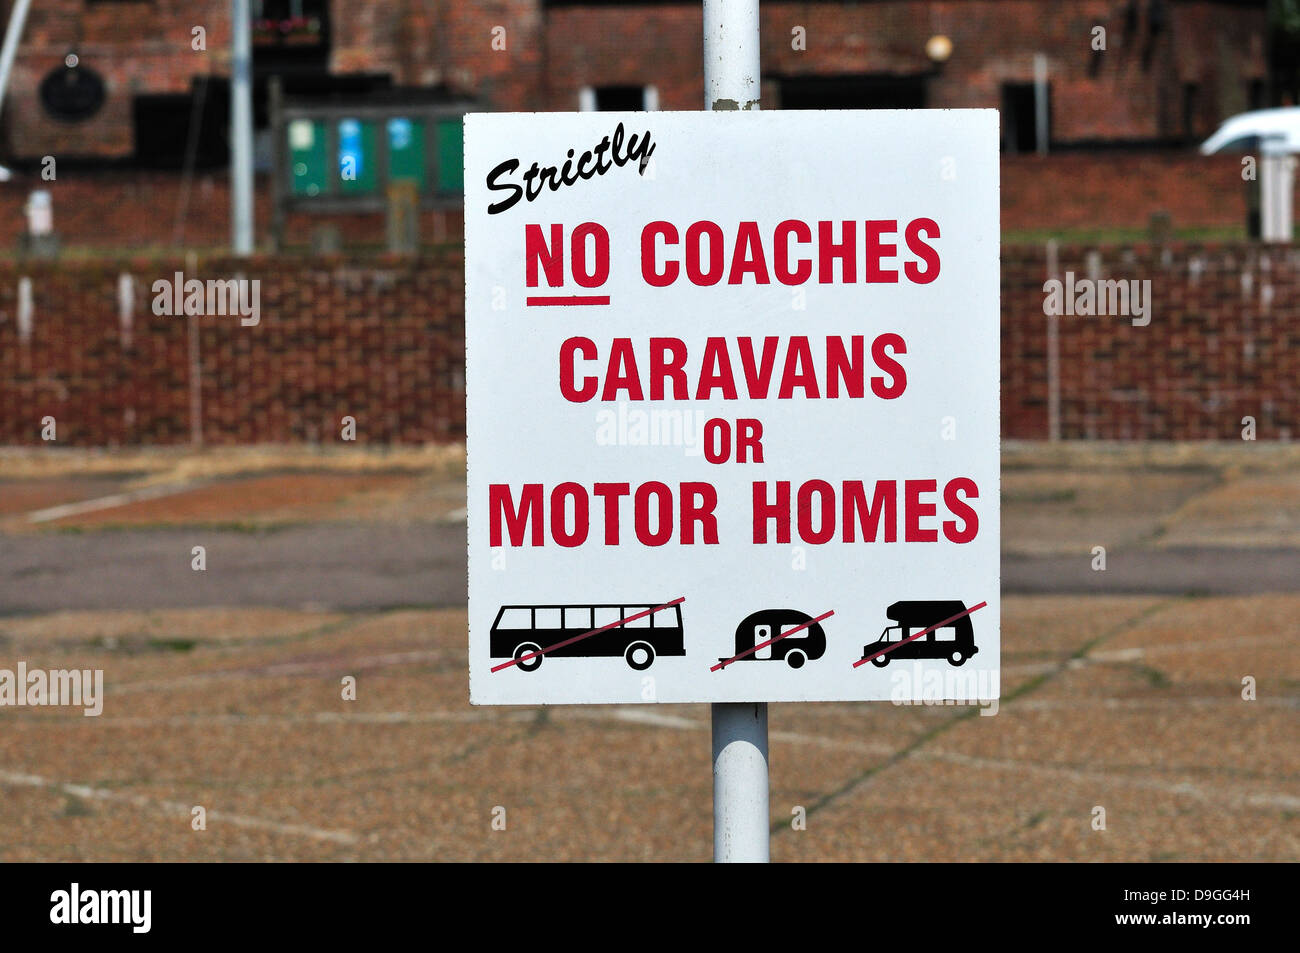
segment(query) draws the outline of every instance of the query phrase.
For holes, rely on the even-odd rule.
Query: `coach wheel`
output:
[[[952,665],[959,666],[963,664],[966,659],[966,657],[960,649],[956,649],[949,655],[948,659]]]
[[[802,667],[807,659],[806,655],[800,650],[792,650],[787,653],[786,658],[787,664],[793,669],[797,669]]]
[[[524,661],[518,661],[518,667],[524,671],[535,671],[541,664],[544,657],[540,654],[532,655],[541,652],[541,647],[534,643],[522,643],[515,650],[513,657],[517,660],[529,655],[534,656]]]
[[[871,659],[873,665],[883,668],[888,664],[889,660],[887,654],[881,654]]]
[[[654,661],[655,655],[653,648],[647,643],[643,641],[637,641],[628,646],[625,652],[625,659],[631,668],[638,671],[648,669]]]

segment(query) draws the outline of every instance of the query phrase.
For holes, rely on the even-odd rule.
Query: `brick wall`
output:
[[[1002,260],[1002,326],[1003,434],[1016,439],[1048,437],[1048,339],[1043,287],[1050,274],[1063,279],[1067,270],[1082,278],[1150,280],[1153,300],[1149,326],[1134,326],[1130,317],[1059,316],[1060,432],[1063,438],[1147,439],[1241,439],[1243,416],[1255,417],[1258,439],[1290,439],[1300,428],[1300,248],[1233,243],[1164,249],[1149,247],[1092,249],[1081,247],[1059,248],[1052,268],[1047,248],[1004,248]]]
[[[18,273],[12,265],[0,265],[0,444],[38,444],[42,416],[56,417],[60,445],[172,444],[191,439],[192,381],[197,379],[202,435],[209,444],[337,440],[343,415],[356,417],[358,442],[423,442],[462,439],[464,432],[462,259],[455,252],[436,259],[298,260],[97,263],[23,268],[33,288],[30,333],[24,342],[18,319]],[[203,279],[232,277],[237,270],[260,281],[261,323],[245,328],[236,315],[193,318],[154,315],[152,282],[178,270]],[[130,336],[124,331],[118,304],[118,276],[125,271],[135,276]]]
[[[257,259],[247,261],[81,263],[35,266],[0,263],[0,444],[37,444],[44,415],[57,418],[59,444],[96,445],[187,443],[196,412],[207,444],[337,440],[342,415],[356,417],[359,441],[416,443],[460,439],[464,434],[462,257],[455,251],[423,258]],[[1059,318],[1061,436],[1068,438],[1159,439],[1237,439],[1245,416],[1256,418],[1259,439],[1289,439],[1300,427],[1300,249],[1237,244],[1172,248],[1059,248],[1054,272],[1151,281],[1154,299],[1149,326],[1136,328],[1127,316]],[[1047,328],[1043,288],[1050,266],[1046,248],[1004,249],[1002,268],[1003,435],[1012,438],[1042,439],[1049,434]],[[190,318],[153,315],[152,281],[181,269],[187,277],[224,278],[239,270],[261,281],[261,324],[242,328],[238,316]],[[124,270],[135,277],[129,341],[119,315],[118,278]],[[26,341],[17,315],[19,276],[31,278],[32,312]],[[192,400],[193,380],[198,380],[199,405]]]
[[[1066,152],[1042,157],[1034,155],[1003,155],[1001,162],[1001,209],[1003,230],[1147,228],[1154,213],[1167,212],[1173,228],[1235,227],[1245,236],[1247,203],[1246,184],[1242,178],[1242,156],[1226,155],[1204,156],[1189,150]]]

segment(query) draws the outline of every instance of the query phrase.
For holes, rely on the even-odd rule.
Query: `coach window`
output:
[[[531,611],[525,608],[508,608],[503,610],[500,620],[497,626],[498,629],[527,630],[532,628]]]
[[[558,629],[562,628],[562,621],[561,610],[558,608],[539,608],[535,610],[535,628],[539,630],[548,629]]]
[[[627,622],[625,627],[632,628],[649,628],[651,624],[649,615],[648,614]],[[649,606],[624,607],[624,618],[629,618],[639,613],[646,612],[652,607]]]
[[[594,610],[593,623],[593,628],[599,628],[619,623],[621,620],[620,610],[616,607],[596,607]]]
[[[592,628],[592,609],[588,607],[565,607],[564,612],[564,628],[569,629],[588,631]]]

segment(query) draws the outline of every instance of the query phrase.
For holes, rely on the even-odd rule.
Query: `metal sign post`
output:
[[[714,816],[714,857],[716,862],[768,862],[770,849],[768,751],[768,707],[766,703],[716,703],[711,706]],[[760,101],[759,0],[703,0],[705,105],[709,110],[758,110]]]
[[[231,77],[231,104],[230,127],[231,149],[231,202],[232,250],[235,255],[247,256],[253,253],[253,121],[251,79],[251,29],[249,0],[232,0]]]

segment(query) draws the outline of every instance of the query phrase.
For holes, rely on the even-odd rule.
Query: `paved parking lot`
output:
[[[31,475],[9,466],[0,485],[0,592],[31,601],[0,615],[0,667],[99,668],[106,678],[103,715],[48,708],[0,708],[0,860],[358,859],[465,860],[706,860],[712,852],[708,706],[472,708],[468,705],[462,563],[438,568],[435,538],[453,547],[459,532],[454,468],[390,460],[350,483],[331,465],[295,471],[296,493],[248,492],[254,480],[280,480],[261,469],[187,474],[207,495],[174,494],[33,523],[31,513],[178,482],[173,465],[150,472]],[[773,858],[779,860],[1298,860],[1300,848],[1300,593],[1259,588],[1236,595],[1199,594],[1171,591],[1007,594],[1004,599],[1002,699],[994,716],[958,706],[776,705],[771,709]],[[1008,556],[1091,561],[1091,545],[1110,545],[1107,578],[1147,552],[1203,546],[1226,567],[1285,547],[1293,510],[1285,472],[1234,471],[1216,463],[1176,472],[1150,466],[1081,468],[1049,461],[1003,472]],[[333,539],[339,566],[381,582],[391,551],[405,550],[430,583],[427,601],[380,593],[370,604],[278,597],[272,582],[253,600],[179,590],[157,556],[176,557],[186,573],[193,534],[214,533],[270,553],[263,573],[274,578],[295,561],[275,540],[314,540],[297,550],[310,575]],[[1230,540],[1204,530],[1261,493],[1261,479],[1275,487],[1275,519],[1244,518]],[[1137,494],[1147,523],[1102,518]],[[95,589],[119,593],[120,605],[68,608]],[[72,574],[51,585],[31,568],[64,565]],[[85,563],[69,563],[51,543],[82,546]],[[208,548],[217,577],[224,542]],[[191,827],[198,806],[206,812],[206,831]],[[347,676],[355,678],[355,701],[342,698]],[[496,808],[504,809],[505,830],[492,829]],[[1254,698],[1243,699],[1243,679],[1253,680]],[[1080,478],[1043,477],[1052,468]]]

